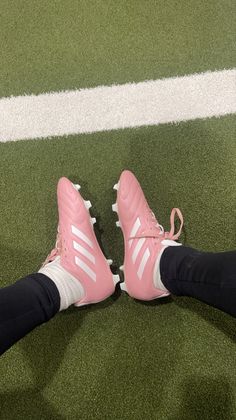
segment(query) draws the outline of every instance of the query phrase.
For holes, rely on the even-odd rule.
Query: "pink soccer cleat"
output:
[[[183,217],[181,211],[176,208],[172,209],[170,220],[171,224],[171,228],[170,232],[164,232],[163,228],[157,221],[146,200],[143,192],[139,183],[131,171],[126,170],[122,172],[119,182],[114,187],[117,192],[117,201],[112,207],[113,211],[118,213],[119,220],[115,224],[122,229],[124,238],[125,252],[124,264],[120,268],[124,273],[125,282],[121,284],[121,289],[126,291],[129,295],[137,299],[144,300],[151,300],[169,295],[170,293],[165,288],[161,281],[159,271],[159,265],[161,256],[165,248],[169,246],[175,246],[182,245],[174,241],[180,236],[183,224]],[[174,234],[174,224],[175,214],[177,214],[181,222],[180,228],[177,234]]]
[[[97,220],[90,217],[89,209],[91,205],[90,201],[84,201],[79,192],[80,186],[72,184],[67,178],[64,177],[59,180],[57,190],[59,220],[57,241],[55,247],[45,261],[44,266],[59,257],[61,266],[76,279],[80,282],[84,290],[84,294],[81,300],[75,303],[75,306],[79,306],[99,302],[105,299],[114,293],[116,283],[119,283],[119,276],[111,273],[110,266],[113,260],[107,260],[103,254],[95,236],[93,225]]]

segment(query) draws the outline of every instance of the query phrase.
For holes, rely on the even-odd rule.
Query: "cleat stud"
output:
[[[92,217],[94,218],[89,219],[91,220],[91,223],[93,226],[96,222],[96,218]]]
[[[119,275],[113,275],[112,278],[113,276],[113,281],[114,285],[115,285],[120,282],[120,278]]]
[[[119,284],[121,285],[120,286],[121,290],[127,292],[127,288],[125,283],[123,282]]]
[[[84,203],[87,210],[89,210],[92,206],[91,202],[89,200],[85,201],[87,200],[84,200]]]
[[[117,227],[121,227],[120,221],[116,221],[116,225]]]
[[[107,259],[107,261],[110,267],[112,265],[113,261],[112,259]]]
[[[119,190],[119,181],[118,183],[114,185],[113,189],[117,191]]]
[[[112,205],[112,211],[118,213],[118,208],[117,203],[116,203]]]
[[[81,187],[79,184],[73,184],[72,182],[73,187],[78,191],[82,188]]]
[[[124,265],[122,265],[118,268],[122,271],[124,271]]]

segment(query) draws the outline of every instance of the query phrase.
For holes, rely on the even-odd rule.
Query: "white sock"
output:
[[[165,287],[161,280],[160,269],[160,263],[161,257],[165,249],[170,246],[179,246],[183,245],[172,240],[166,239],[162,241],[162,244],[165,245],[161,251],[158,255],[154,268],[153,277],[153,279],[155,287],[169,293],[169,292]]]
[[[84,291],[83,287],[80,282],[61,266],[60,261],[59,255],[55,260],[47,264],[39,270],[39,273],[45,274],[48,277],[53,281],[57,288],[60,296],[60,311],[67,309],[70,305],[79,301],[84,295]]]

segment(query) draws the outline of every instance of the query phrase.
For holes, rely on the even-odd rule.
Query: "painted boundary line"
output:
[[[104,86],[88,89],[60,92],[55,92],[37,95],[12,97],[0,99],[0,142],[28,139],[44,138],[51,136],[61,136],[82,133],[89,133],[110,130],[178,122],[202,118],[217,117],[236,113],[236,69],[216,71],[171,78],[120,85]]]

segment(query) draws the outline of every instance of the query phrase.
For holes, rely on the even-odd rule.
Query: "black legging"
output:
[[[220,309],[236,317],[236,252],[228,252],[215,254],[211,253],[203,253],[190,248],[181,246],[179,247],[168,247],[164,252],[161,258],[160,267],[162,281],[166,288],[173,294],[194,297],[210,305]],[[36,273],[19,280],[13,285],[0,289],[0,354],[2,354],[16,342],[37,326],[49,320],[59,311],[60,305],[60,297],[57,289],[54,283],[46,276],[40,273]]]
[[[37,326],[51,319],[58,311],[60,307],[60,298],[58,290],[52,280],[43,274],[39,273],[36,273],[19,280],[14,284],[0,289],[0,354],[4,353],[9,348],[16,342]]]
[[[174,247],[171,246],[165,249],[161,258],[160,265],[161,278],[164,285],[172,294],[193,297],[212,306],[222,310],[236,317],[236,251],[216,253],[207,253],[198,251],[184,246]]]

